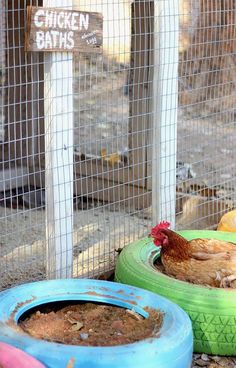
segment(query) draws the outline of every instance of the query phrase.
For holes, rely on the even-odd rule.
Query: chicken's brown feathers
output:
[[[170,275],[184,281],[215,287],[227,287],[236,288],[236,244],[216,239],[205,239],[203,238],[193,239],[189,241],[177,233],[165,227],[160,229],[153,237],[155,242],[161,244],[161,260],[167,275]]]
[[[167,254],[174,259],[179,261],[183,261],[188,259],[189,257],[189,241],[180,235],[173,231],[169,229],[162,230],[162,232],[168,237],[168,241],[167,245],[163,246],[162,245],[161,254],[163,255]]]

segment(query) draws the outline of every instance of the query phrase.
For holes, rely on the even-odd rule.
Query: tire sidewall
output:
[[[222,355],[234,355],[236,352],[236,341],[235,337],[236,325],[236,289],[221,289],[192,284],[172,278],[158,271],[154,266],[155,261],[160,255],[157,249],[150,238],[145,238],[128,246],[121,252],[116,265],[115,278],[118,281],[144,288],[163,296],[176,303],[187,312],[192,321],[194,334],[194,348],[195,352],[203,352]],[[228,241],[235,241],[235,235],[222,232],[206,231],[183,231],[179,233],[189,239],[199,237],[203,237],[224,239]]]

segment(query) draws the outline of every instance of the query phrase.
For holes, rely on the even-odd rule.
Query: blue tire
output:
[[[55,280],[30,283],[13,288],[0,293],[0,341],[10,344],[35,357],[49,368],[65,368],[70,361],[74,360],[73,368],[114,368],[118,367],[133,368],[191,368],[193,345],[193,338],[191,322],[188,316],[180,307],[166,299],[153,293],[139,288],[112,282],[92,280],[82,280],[70,279],[68,280]],[[164,312],[164,322],[158,337],[146,339],[133,344],[110,347],[93,347],[75,346],[53,343],[33,338],[15,328],[20,317],[27,311],[37,306],[51,302],[72,300],[107,303],[134,310],[144,316],[148,315],[144,308],[149,307],[160,310]]]

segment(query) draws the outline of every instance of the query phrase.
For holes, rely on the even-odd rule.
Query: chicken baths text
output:
[[[102,15],[98,13],[73,11],[61,9],[37,7],[27,6],[27,29],[25,43],[26,51],[84,51],[88,52],[93,50],[97,52],[102,43]]]

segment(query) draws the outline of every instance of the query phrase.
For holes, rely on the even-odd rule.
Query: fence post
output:
[[[153,121],[152,182],[152,220],[154,225],[161,220],[167,220],[171,222],[171,227],[175,228],[175,211],[176,189],[176,162],[177,140],[177,118],[178,96],[178,62],[179,14],[179,0],[154,0],[154,65],[153,88],[153,110],[154,114]]]
[[[73,196],[73,93],[72,89],[73,77],[73,64],[72,53],[64,52],[46,52],[44,58],[44,88],[45,132],[45,177],[46,199],[46,234],[47,252],[46,269],[48,278],[62,278],[71,277],[73,273]],[[53,8],[57,7],[72,9],[72,0],[44,0],[44,6]]]

